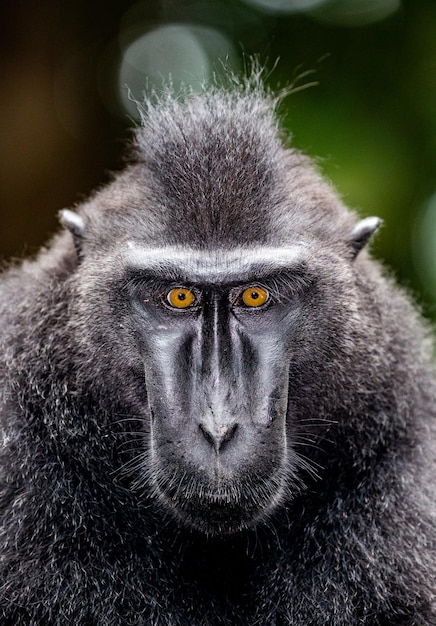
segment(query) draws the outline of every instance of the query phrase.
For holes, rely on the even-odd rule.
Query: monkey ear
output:
[[[369,241],[372,236],[383,222],[379,217],[368,217],[358,222],[352,231],[348,242],[352,252],[352,259],[354,260],[358,254]]]
[[[80,215],[75,212],[68,209],[64,209],[59,212],[59,220],[62,226],[66,227],[73,235],[74,243],[78,257],[80,257],[82,242],[85,232],[85,223],[83,219]]]

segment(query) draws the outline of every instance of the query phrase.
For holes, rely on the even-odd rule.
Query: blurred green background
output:
[[[385,222],[374,246],[374,253],[385,260],[402,283],[417,294],[426,314],[436,320],[436,0],[154,0],[114,2],[74,0],[3,0],[0,10],[0,130],[1,134],[0,209],[0,257],[5,258],[34,252],[57,227],[56,214],[60,208],[73,206],[122,164],[123,148],[136,114],[126,87],[139,99],[143,91],[158,86],[171,75],[175,86],[186,81],[194,86],[220,69],[221,58],[237,72],[244,72],[247,56],[256,54],[267,70],[267,80],[272,89],[315,82],[319,84],[289,95],[281,109],[285,126],[292,133],[294,144],[316,158],[319,165],[336,186],[346,202],[363,216],[379,215]]]

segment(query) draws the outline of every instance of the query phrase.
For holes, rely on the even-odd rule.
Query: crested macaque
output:
[[[342,202],[307,157],[282,140],[274,96],[250,81],[232,90],[215,87],[181,98],[168,93],[144,107],[126,167],[85,203],[60,213],[61,231],[37,257],[7,268],[1,279],[1,495],[0,624],[7,626],[432,626],[436,625],[435,379],[429,329],[407,297],[370,257],[366,245],[381,222],[372,216],[360,221]]]

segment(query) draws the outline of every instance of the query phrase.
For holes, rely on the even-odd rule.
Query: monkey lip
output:
[[[215,489],[209,487],[205,489],[200,486],[195,490],[188,492],[183,490],[176,492],[164,489],[162,494],[168,499],[177,507],[185,510],[192,507],[211,507],[215,506],[221,508],[245,508],[250,499],[246,497],[241,497],[240,490],[219,488]]]
[[[219,480],[206,480],[192,474],[181,481],[172,480],[163,472],[155,486],[155,492],[164,504],[166,509],[183,525],[210,535],[227,534],[236,533],[244,529],[253,528],[261,520],[267,518],[269,514],[282,500],[283,487],[280,475],[276,475],[268,480],[264,477],[255,478],[251,475],[239,476],[238,482]]]
[[[201,494],[201,498],[207,501],[214,503],[233,505],[237,502],[239,502],[239,498],[232,495],[223,493],[215,492],[205,492]]]

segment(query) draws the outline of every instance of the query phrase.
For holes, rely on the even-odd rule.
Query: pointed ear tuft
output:
[[[80,215],[75,212],[68,209],[64,209],[59,212],[59,218],[61,225],[68,229],[72,233],[77,256],[79,260],[81,257],[82,240],[84,236],[85,232],[85,223],[83,219]]]
[[[59,219],[61,224],[69,230],[76,237],[83,237],[85,230],[85,224],[83,218],[75,212],[68,209],[64,209],[59,212]]]
[[[369,241],[372,236],[383,222],[379,217],[368,217],[358,222],[351,232],[349,243],[352,250],[352,258],[354,259]]]

